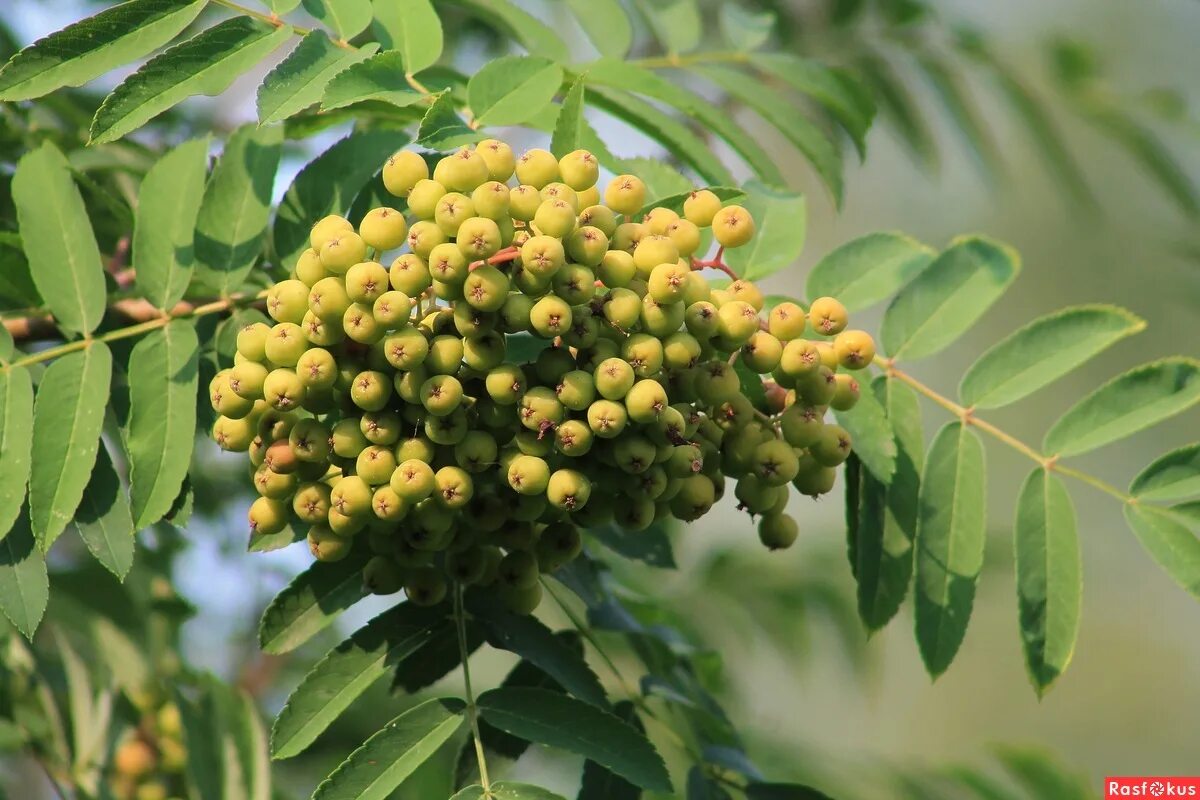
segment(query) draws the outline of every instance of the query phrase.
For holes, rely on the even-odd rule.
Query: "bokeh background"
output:
[[[803,530],[800,546],[779,555],[761,551],[750,522],[727,503],[677,536],[678,572],[634,575],[693,614],[693,622],[724,655],[724,703],[761,766],[772,775],[807,775],[870,799],[902,796],[906,770],[989,761],[997,747],[1038,745],[1087,779],[1097,793],[1105,774],[1197,774],[1200,763],[1200,606],[1159,571],[1126,528],[1117,503],[1083,485],[1073,485],[1085,561],[1084,617],[1073,667],[1040,702],[1024,675],[1010,549],[1016,490],[1031,466],[1020,455],[988,442],[990,542],[971,627],[950,672],[931,685],[917,654],[907,607],[884,632],[868,639],[853,619],[853,591],[838,500],[793,502]],[[962,372],[987,346],[1020,324],[1070,303],[1120,303],[1150,321],[1148,332],[1120,344],[1067,379],[987,418],[1033,443],[1078,395],[1133,364],[1167,353],[1200,354],[1200,227],[1108,139],[1067,113],[1055,117],[1099,204],[1095,211],[1082,206],[1044,165],[1027,134],[990,92],[975,92],[1004,167],[992,174],[981,168],[937,104],[922,103],[937,142],[937,165],[919,162],[887,125],[872,129],[864,164],[849,156],[844,207],[838,210],[802,161],[790,164],[795,186],[809,194],[808,242],[801,262],[767,281],[771,292],[802,294],[806,269],[834,246],[871,231],[896,228],[938,247],[960,232],[980,232],[1009,242],[1021,252],[1025,269],[1013,288],[971,333],[943,354],[913,367],[921,378],[951,394]],[[1192,0],[955,0],[933,4],[948,23],[964,22],[987,31],[994,47],[1053,107],[1055,94],[1046,79],[1046,42],[1063,34],[1088,42],[1104,59],[1110,90],[1125,103],[1148,105],[1155,89],[1169,86],[1190,107],[1200,106],[1200,5]],[[317,650],[301,651],[291,662],[265,661],[257,655],[253,631],[264,603],[308,560],[304,552],[243,553],[244,497],[216,521],[193,523],[175,574],[180,592],[198,608],[186,630],[186,654],[195,663],[256,687],[266,711],[272,714]],[[1119,485],[1161,452],[1198,437],[1200,413],[1194,410],[1161,427],[1083,458],[1078,465]],[[329,733],[311,759],[281,768],[289,791],[306,792],[333,761],[386,716],[378,708],[406,703],[380,692],[363,699],[351,721]],[[0,17],[25,43],[82,16],[87,6],[74,0],[4,0]],[[252,118],[255,77],[242,80],[220,98],[192,101],[212,114],[213,128],[226,130]],[[1200,122],[1183,116],[1156,129],[1184,172],[1200,180]],[[656,154],[622,126],[598,118],[600,134],[621,155]],[[534,750],[517,769],[542,773],[548,785],[555,785],[555,761]],[[480,658],[483,679],[496,678],[513,662],[503,655]],[[790,587],[781,604],[749,597],[757,585]],[[947,421],[937,408],[924,409],[927,432]],[[280,178],[280,193],[304,157],[298,151]],[[340,632],[371,615],[379,605],[350,614]],[[205,449],[213,470],[240,469]],[[875,330],[879,315],[866,313],[861,326]],[[781,160],[794,157],[780,142]]]

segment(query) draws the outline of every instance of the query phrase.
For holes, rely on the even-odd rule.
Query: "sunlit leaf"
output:
[[[374,0],[375,19],[373,26],[379,40],[385,50],[397,50],[402,57],[404,69],[409,73],[416,73],[436,63],[442,54],[443,46],[443,31],[440,19],[430,0]]]
[[[485,125],[515,125],[526,121],[547,105],[558,91],[563,79],[562,68],[548,59],[532,56],[506,56],[490,61],[471,78],[467,88],[469,105],[479,123]]]
[[[571,152],[582,147],[585,126],[584,113],[585,103],[584,99],[585,95],[584,76],[580,76],[575,81],[566,95],[558,113],[551,141],[550,151],[557,157],[561,158]]]
[[[374,12],[370,0],[301,0],[305,10],[321,23],[333,29],[340,39],[347,40],[366,29],[371,22]]]
[[[377,54],[366,60],[348,67],[331,79],[326,87],[321,103],[323,110],[327,111],[366,101],[384,101],[403,108],[422,101],[425,96],[409,87],[401,54],[395,51],[386,51]]]
[[[805,198],[800,194],[771,187],[753,181],[744,185],[747,197],[743,205],[753,217],[756,228],[755,235],[747,245],[726,250],[724,260],[741,277],[750,280],[759,280],[789,266],[799,257],[805,243],[807,210]]]
[[[867,235],[843,244],[826,254],[813,268],[808,277],[806,289],[810,299],[826,296],[836,297],[850,312],[869,307],[886,298],[905,286],[931,263],[936,254],[933,249],[906,235],[892,232],[881,232]]]
[[[417,142],[431,148],[445,150],[480,140],[481,135],[474,131],[457,112],[457,103],[449,91],[439,94],[423,116],[417,134]]]
[[[636,5],[648,23],[654,34],[668,52],[679,54],[689,52],[699,46],[703,38],[704,23],[696,0],[635,0]]]
[[[188,141],[170,150],[146,175],[141,184],[133,236],[132,259],[138,290],[158,308],[167,312],[183,297],[192,276],[195,264],[194,233],[204,191],[207,169],[208,139],[204,137]]]
[[[869,386],[860,385],[859,401],[849,411],[835,411],[835,418],[851,435],[855,452],[873,476],[884,484],[890,483],[896,469],[897,445],[884,407]]]
[[[331,623],[338,614],[367,595],[362,578],[362,569],[369,557],[364,548],[359,548],[341,561],[330,563],[316,562],[298,576],[274,598],[263,614],[259,629],[259,644],[265,652],[275,654],[289,652],[302,644]]]
[[[768,11],[760,12],[751,10],[736,2],[725,2],[720,7],[719,16],[721,30],[725,38],[737,51],[752,51],[757,49],[767,41],[775,25],[776,17],[774,13]]]
[[[0,368],[0,462],[5,466],[0,472],[0,540],[11,530],[25,501],[27,483],[30,476],[30,460],[32,443],[34,392],[30,372],[24,367]]]
[[[102,445],[98,450],[95,464],[80,505],[76,511],[73,524],[88,549],[101,564],[120,579],[124,579],[133,563],[135,544],[135,530],[129,503],[106,448]]]
[[[1130,485],[1130,494],[1145,500],[1173,500],[1200,494],[1200,442],[1171,451],[1157,459],[1138,474]]]
[[[258,89],[256,102],[260,125],[267,125],[287,118],[320,101],[327,86],[334,77],[350,66],[366,59],[375,53],[379,45],[371,43],[359,48],[337,46],[322,31],[314,30],[304,36],[296,48],[267,75]]]
[[[566,0],[568,5],[593,46],[604,56],[623,58],[632,46],[634,36],[631,20],[619,0]]]

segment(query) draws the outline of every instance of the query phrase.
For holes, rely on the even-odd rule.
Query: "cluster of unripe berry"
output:
[[[404,591],[414,603],[440,602],[450,582],[493,587],[509,609],[529,613],[541,600],[540,574],[555,571],[581,552],[581,530],[613,523],[628,531],[642,530],[661,517],[696,520],[721,498],[731,477],[741,507],[760,518],[759,537],[770,548],[788,547],[798,535],[796,522],[784,513],[790,484],[812,497],[828,491],[851,446],[847,431],[825,421],[828,408],[847,409],[858,399],[858,382],[838,368],[862,369],[875,357],[870,336],[846,330],[846,309],[833,298],[819,298],[807,309],[787,301],[766,310],[763,293],[745,279],[714,289],[702,269],[720,264],[720,252],[749,242],[756,227],[748,211],[704,189],[689,194],[679,212],[660,206],[643,213],[646,187],[635,175],[617,175],[600,194],[597,159],[582,149],[560,159],[536,148],[517,158],[507,144],[490,139],[430,163],[417,152],[398,151],[382,170],[386,189],[407,201],[406,211],[376,207],[355,227],[341,216],[318,221],[291,278],[273,286],[266,303],[275,325],[253,324],[239,332],[235,364],[211,383],[215,439],[227,450],[249,451],[258,497],[249,513],[252,536],[278,533],[293,515],[309,526],[309,549],[320,560],[339,560],[357,546],[372,550],[363,578],[376,593]],[[707,229],[721,248],[714,262],[696,260]],[[765,387],[756,406],[742,389],[747,378]],[[404,250],[385,268],[383,255]]]
[[[122,800],[165,800],[185,794],[182,782],[186,759],[181,719],[178,707],[172,703],[166,703],[155,712],[146,714],[137,730],[127,733],[113,751],[108,787],[112,797]]]

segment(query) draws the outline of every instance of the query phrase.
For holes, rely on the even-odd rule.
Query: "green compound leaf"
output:
[[[821,128],[809,119],[785,96],[747,73],[726,67],[709,66],[696,69],[701,75],[744,104],[774,127],[808,159],[831,193],[837,205],[841,204],[843,193],[842,160],[840,151]],[[783,184],[782,180],[775,179],[773,182]]]
[[[686,53],[697,48],[701,43],[703,37],[704,23],[696,0],[635,0],[635,5],[649,24],[656,38],[669,53],[678,54]]]
[[[316,562],[298,576],[274,598],[263,614],[259,629],[259,642],[265,653],[276,654],[289,652],[308,640],[331,623],[336,616],[366,596],[368,592],[363,585],[362,570],[370,555],[364,548],[359,548],[341,561],[332,563]]]
[[[280,159],[283,131],[281,127],[259,128],[252,123],[234,130],[206,188],[198,217],[195,237],[196,281],[221,295],[239,291],[262,252],[264,238],[270,213],[273,186]]]
[[[1027,667],[1035,689],[1041,696],[1066,669],[1072,658],[1078,633],[1081,610],[1082,568],[1075,510],[1062,479],[1040,468],[1033,471],[1026,480],[1019,496],[1015,526],[1015,562],[1019,607],[1019,620]]]
[[[477,702],[485,720],[497,728],[524,739],[580,754],[646,790],[664,792],[671,792],[671,782],[661,757],[646,737],[611,713],[565,695],[544,689],[513,687],[493,690],[482,695]]]
[[[455,0],[455,4],[466,8],[475,16],[490,26],[520,43],[530,54],[547,58],[559,63],[569,62],[571,55],[561,35],[532,15],[507,0]]]
[[[375,17],[373,26],[376,36],[384,49],[398,51],[403,60],[403,69],[409,73],[416,73],[436,63],[441,56],[444,46],[441,22],[430,0],[374,0]]]
[[[39,97],[60,88],[80,86],[109,71],[135,61],[169,41],[190,24],[206,6],[205,0],[133,0],[115,6],[40,39],[13,56],[0,71],[0,102],[11,102]]]
[[[1182,587],[1195,597],[1200,598],[1200,540],[1194,531],[1200,519],[1200,515],[1193,515],[1195,510],[1166,509],[1142,504],[1127,504],[1124,510],[1127,522],[1144,547],[1155,561]]]
[[[471,129],[457,112],[457,102],[448,90],[438,94],[422,119],[418,130],[417,143],[436,149],[448,149],[479,140],[482,136]]]
[[[1113,306],[1089,305],[1068,308],[1041,318],[1016,331],[988,350],[965,374],[959,386],[959,395],[964,405],[982,408],[995,408],[1017,401],[1061,377],[1122,339],[1142,331],[1146,322],[1128,311]]]
[[[670,538],[665,524],[654,524],[641,531],[629,531],[611,523],[605,526],[588,529],[588,533],[607,548],[629,559],[640,561],[652,566],[667,569],[673,569],[677,567]]]
[[[283,120],[302,111],[321,100],[326,87],[334,77],[350,66],[368,58],[378,50],[378,44],[371,43],[359,48],[348,48],[336,45],[321,31],[315,30],[305,35],[297,47],[267,75],[257,92],[257,108],[260,125],[266,125]]]
[[[563,75],[562,68],[548,59],[532,56],[506,56],[491,61],[470,79],[467,89],[469,104],[478,122],[483,125],[517,125],[537,115],[554,97],[562,83]]]
[[[194,237],[197,219],[204,193],[207,168],[208,137],[187,141],[172,149],[151,168],[141,183],[133,237],[132,259],[138,290],[156,307],[165,311],[173,307],[184,295],[192,276],[195,262]]]
[[[512,614],[485,600],[469,604],[470,611],[484,627],[493,646],[512,652],[529,662],[548,675],[573,696],[606,710],[609,706],[603,687],[580,653],[568,646],[539,620],[530,616]]]
[[[1164,454],[1139,473],[1130,485],[1130,494],[1145,500],[1173,500],[1200,494],[1200,442]]]
[[[16,209],[22,241],[34,283],[61,328],[76,333],[91,333],[103,318],[106,301],[106,287],[99,248],[81,195],[74,181],[66,157],[48,140],[21,158],[12,181],[12,198]]]
[[[744,206],[751,213],[756,225],[755,235],[747,245],[727,250],[724,256],[726,263],[745,279],[758,280],[767,277],[792,264],[802,252],[806,234],[806,201],[802,195],[751,181],[744,186],[747,196]]]
[[[290,266],[302,250],[308,247],[309,232],[313,224],[326,215],[346,213],[358,193],[381,168],[387,157],[408,143],[409,137],[401,131],[378,130],[352,134],[339,141],[307,165],[299,172],[280,203],[273,230],[276,255],[282,265]]]
[[[43,554],[37,548],[26,509],[22,508],[12,529],[0,542],[0,610],[27,639],[32,638],[42,619],[49,599],[49,584],[47,568]]]
[[[366,690],[430,640],[436,631],[449,625],[442,609],[422,609],[410,603],[403,603],[373,619],[321,659],[290,695],[274,723],[271,734],[271,756],[276,759],[290,758],[301,753]]]
[[[869,307],[887,298],[905,286],[928,267],[936,255],[936,251],[911,237],[896,232],[881,232],[867,235],[846,243],[826,254],[813,268],[808,277],[806,291],[810,299],[826,296],[836,297],[851,312]]]
[[[242,16],[225,20],[150,60],[109,94],[97,111],[91,126],[90,143],[95,144],[114,141],[135,130],[188,97],[199,94],[212,96],[224,92],[238,76],[255,65],[292,35],[288,26],[277,27]]]
[[[934,680],[947,669],[962,643],[971,613],[979,574],[983,564],[985,533],[985,468],[982,444],[973,430],[957,422],[945,425],[937,434],[930,448],[921,480],[915,563],[916,621],[916,639],[927,670]]]
[[[1113,379],[1076,403],[1047,432],[1043,447],[1046,453],[1064,456],[1079,455],[1126,437],[1188,409],[1200,402],[1200,361],[1181,357],[1173,357],[1137,367]]]
[[[583,146],[586,123],[584,118],[585,100],[585,77],[581,75],[574,82],[568,92],[559,110],[551,141],[550,150],[556,157],[560,158]]]
[[[0,539],[4,538],[12,528],[24,504],[30,471],[34,394],[31,374],[25,367],[10,367],[0,370],[0,462],[5,466],[0,471]]]
[[[387,102],[402,108],[422,101],[425,96],[409,87],[406,81],[404,66],[401,54],[395,51],[384,51],[347,68],[335,76],[327,85],[321,103],[324,111],[341,108],[355,103],[373,100]]]
[[[786,53],[762,53],[751,56],[751,64],[771,78],[812,99],[828,112],[854,141],[860,157],[865,153],[865,140],[875,115],[876,109],[870,93],[848,74],[814,61]]]
[[[850,411],[835,411],[835,418],[851,435],[856,453],[864,465],[877,480],[884,484],[890,483],[896,471],[897,447],[893,432],[883,405],[869,386],[860,386],[860,398]]]
[[[480,785],[476,785],[465,788],[454,794],[451,800],[488,800],[492,798],[496,800],[565,800],[562,796],[545,789],[528,784],[508,782],[500,782],[491,784],[490,793],[485,793]],[[615,797],[608,800],[617,800]]]
[[[32,473],[30,480],[30,520],[40,549],[45,553],[71,520],[79,504],[95,463],[112,374],[112,356],[104,342],[94,341],[84,350],[71,353],[53,362],[46,370],[39,384],[34,408]]]
[[[626,56],[633,44],[633,27],[629,16],[618,0],[567,0],[567,4],[576,18],[588,39],[601,55],[620,59]]]
[[[881,334],[885,349],[893,357],[915,359],[935,354],[951,344],[970,328],[1003,293],[1015,278],[1020,268],[1019,255],[1009,247],[982,237],[960,237],[892,300],[883,318]]]
[[[196,401],[198,386],[199,341],[192,321],[179,319],[141,339],[132,351],[129,367],[130,412],[126,442],[129,454],[132,509],[136,528],[141,529],[163,518],[170,510],[180,492],[190,464],[196,421]]]
[[[869,630],[879,630],[887,624],[898,611],[907,593],[913,570],[913,552],[919,509],[920,476],[924,459],[924,446],[919,402],[916,393],[903,383],[880,376],[873,383],[873,394],[884,407],[895,436],[897,450],[894,475],[886,485],[864,470],[858,488],[858,497],[850,513],[854,533],[851,554],[857,586],[857,602],[860,617]]]
[[[465,703],[457,699],[435,699],[424,702],[396,717],[349,756],[315,791],[312,800],[384,800],[408,777],[464,726],[466,719],[464,715]]]
[[[303,7],[318,21],[334,30],[340,39],[347,40],[357,35],[370,25],[373,15],[371,0],[302,0]]]
[[[120,580],[124,579],[133,563],[135,546],[135,531],[129,503],[106,448],[102,445],[98,450],[95,464],[80,505],[76,510],[73,525],[90,552],[100,563]]]

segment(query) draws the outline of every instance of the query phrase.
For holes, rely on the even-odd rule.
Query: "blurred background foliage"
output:
[[[1191,0],[1116,0],[896,2],[765,0],[758,5],[778,14],[778,45],[849,67],[865,77],[880,110],[861,161],[847,151],[844,202],[839,210],[808,165],[766,129],[753,131],[781,160],[780,167],[809,197],[808,241],[802,262],[770,279],[767,289],[798,293],[807,268],[835,245],[876,229],[898,229],[938,246],[958,231],[975,230],[1014,244],[1026,263],[1022,278],[975,329],[919,374],[931,384],[948,390],[984,348],[1021,322],[1073,302],[1117,302],[1149,320],[1150,328],[1026,403],[992,415],[1007,431],[1032,437],[1082,392],[1157,351],[1195,353],[1200,327],[1200,204],[1189,176],[1200,176],[1199,5]],[[778,555],[750,545],[754,528],[730,503],[675,536],[676,571],[621,562],[615,579],[626,606],[641,622],[680,631],[704,686],[719,699],[765,773],[810,781],[841,798],[960,798],[971,784],[979,797],[1093,797],[1104,774],[1195,772],[1200,661],[1194,602],[1158,574],[1110,503],[1079,502],[1086,580],[1083,623],[1072,673],[1040,702],[1030,690],[1022,663],[1012,589],[1011,511],[1024,465],[1009,451],[989,449],[992,539],[971,628],[954,669],[931,686],[910,635],[911,611],[869,640],[856,617],[839,504],[794,498],[803,527],[801,546]],[[157,736],[155,715],[177,686],[195,702],[220,692],[204,673],[218,674],[272,715],[314,658],[379,609],[364,602],[329,632],[286,658],[260,655],[253,633],[263,606],[307,560],[297,551],[246,556],[241,523],[251,496],[231,460],[204,443],[197,449],[194,513],[186,538],[167,525],[152,532],[124,589],[87,559],[56,550],[53,628],[11,663],[45,663],[50,688],[73,729],[76,707],[67,697],[71,652],[103,663],[116,694],[95,686],[93,715],[107,702],[125,737]],[[123,162],[148,163],[161,144],[203,130],[227,131],[253,117],[253,91],[262,76],[251,74],[218,99],[196,98],[133,138],[74,160],[95,216],[101,248],[110,253],[122,233]],[[276,794],[301,797],[384,718],[414,702],[377,686],[301,758],[274,766]],[[31,118],[0,104],[0,147],[9,163],[28,128],[59,139],[65,150],[77,150],[100,93],[60,91]],[[9,0],[0,7],[0,52],[12,49],[91,11],[78,0]],[[1082,467],[1116,481],[1178,442],[1195,437],[1195,410],[1134,441],[1095,453]],[[0,786],[21,799],[51,792],[45,774],[78,767],[45,757],[0,759]],[[454,742],[398,794],[406,798],[439,797],[462,742]],[[566,792],[576,770],[534,747],[512,769]],[[457,53],[473,67],[506,43],[465,19],[445,29],[460,39]],[[294,140],[278,185],[285,188],[298,166],[341,134],[314,126],[312,137]],[[607,119],[597,122],[602,137],[623,155],[649,154],[645,140]],[[503,652],[480,655],[481,682],[498,682],[515,661]],[[702,31],[719,29],[722,3],[702,3]],[[9,715],[21,674],[5,674],[0,706]],[[529,3],[555,20],[557,2]],[[0,647],[26,648],[6,631]],[[618,669],[634,655],[616,645]],[[0,745],[12,745],[12,731],[0,725]]]

